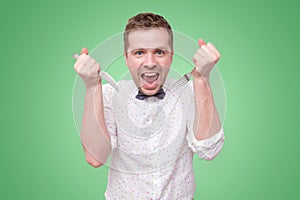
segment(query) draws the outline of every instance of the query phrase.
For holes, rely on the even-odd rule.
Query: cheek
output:
[[[126,63],[129,69],[132,70],[133,70],[139,67],[141,63],[138,59],[133,59],[129,58],[128,60],[127,58],[127,63]]]
[[[159,63],[160,63],[161,66],[166,66],[170,67],[170,66],[172,62],[172,57],[168,57],[166,58],[162,58]]]

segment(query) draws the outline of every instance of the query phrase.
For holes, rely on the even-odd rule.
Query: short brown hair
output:
[[[135,16],[129,19],[127,24],[123,35],[124,39],[124,50],[126,51],[128,48],[128,36],[130,32],[130,31],[135,30],[146,28],[164,28],[168,31],[170,40],[169,42],[172,49],[173,49],[173,34],[172,29],[170,25],[166,20],[165,18],[159,15],[152,13],[140,13]]]

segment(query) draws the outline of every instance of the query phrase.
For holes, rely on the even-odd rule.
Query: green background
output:
[[[220,155],[213,161],[194,160],[197,188],[195,199],[213,200],[292,199],[299,199],[300,179],[299,144],[299,86],[298,82],[300,42],[299,38],[299,4],[296,0],[276,1],[188,1],[143,1],[139,0],[115,1],[48,1],[14,1],[2,0],[0,4],[1,28],[1,69],[1,145],[0,199],[28,199],[32,200],[49,199],[104,199],[108,167],[94,169],[86,163],[72,115],[72,91],[75,78],[72,55],[83,47],[93,48],[102,41],[117,33],[122,32],[128,18],[141,11],[151,11],[161,14],[168,19],[174,30],[180,31],[196,39],[201,37],[216,44],[222,55],[218,67],[223,79],[227,96],[227,110],[224,128],[226,132],[226,142]]]

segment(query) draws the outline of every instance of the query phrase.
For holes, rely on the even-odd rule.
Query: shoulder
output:
[[[115,89],[109,84],[103,84],[102,87],[102,92],[104,97],[111,97]]]
[[[102,85],[102,92],[104,100],[106,100],[111,101],[111,100],[114,96],[118,97],[122,94],[126,94],[135,89],[136,91],[137,89],[133,81],[131,80],[120,80],[122,81],[118,81],[117,83],[119,90],[120,91],[115,90],[111,85],[107,83]]]

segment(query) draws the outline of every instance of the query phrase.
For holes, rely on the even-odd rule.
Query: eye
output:
[[[139,51],[134,52],[135,55],[138,56],[142,56],[144,52],[139,50]]]
[[[162,50],[157,50],[155,53],[159,56],[162,56],[166,53]]]

